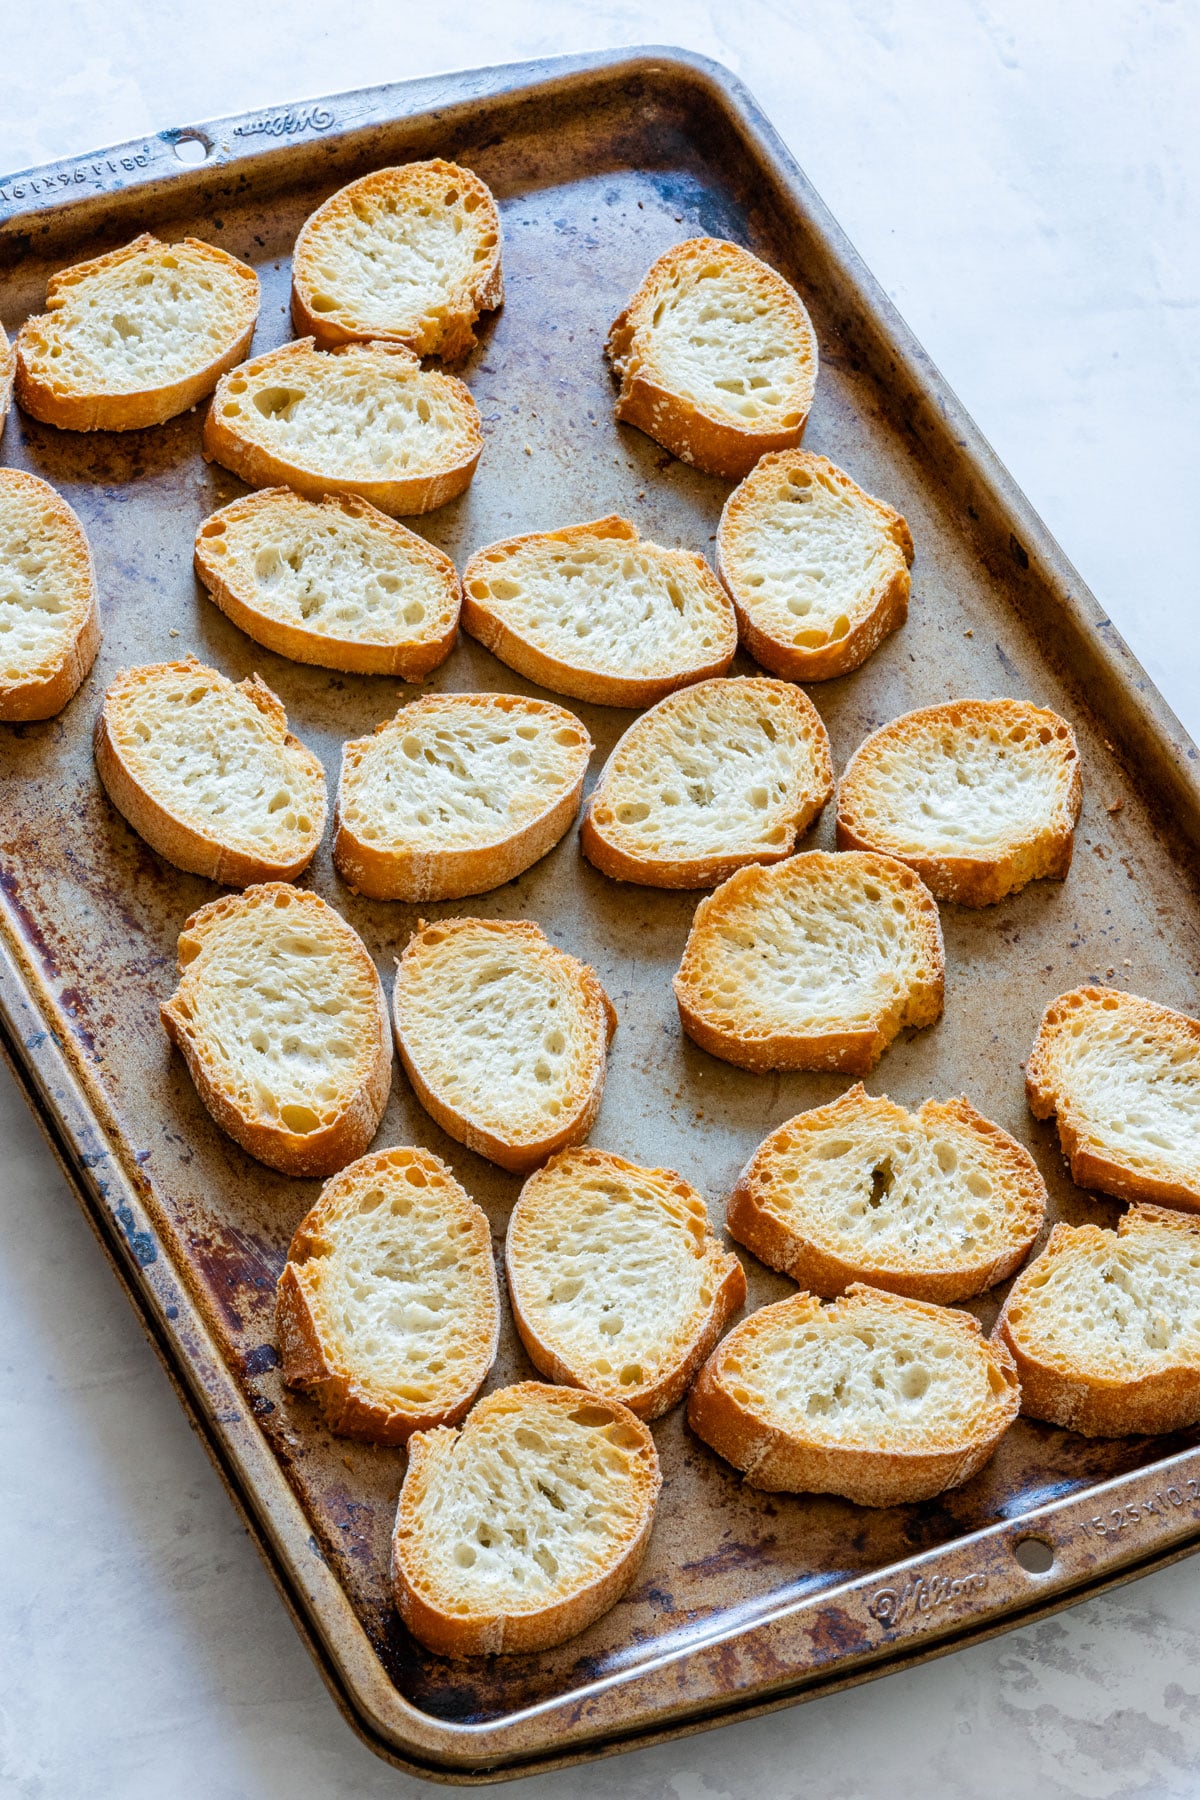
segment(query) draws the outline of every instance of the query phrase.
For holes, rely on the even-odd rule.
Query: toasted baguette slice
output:
[[[581,1148],[564,1151],[528,1179],[511,1216],[506,1245],[506,1269],[513,1314],[521,1339],[535,1367],[549,1378],[623,1402],[642,1419],[655,1419],[677,1403],[747,1292],[741,1262],[712,1234],[703,1197],[674,1171],[644,1168],[603,1151]]]
[[[1042,1254],[1016,1279],[997,1322],[994,1334],[1012,1353],[1021,1379],[1022,1413],[1094,1437],[1172,1432],[1200,1422],[1200,1221],[1162,1208],[1135,1204],[1119,1221],[1116,1233],[1093,1225],[1056,1225]]]
[[[358,496],[336,495],[314,503],[285,488],[268,488],[236,500],[201,522],[195,539],[195,571],[217,606],[254,641],[291,660],[354,673],[387,675],[411,682],[421,681],[447,658],[456,639],[462,590],[453,563],[441,551]]]
[[[423,371],[415,354],[398,344],[352,344],[332,352],[317,351],[310,337],[288,343],[239,367],[221,381],[207,414],[203,435],[204,453],[256,488],[285,484],[313,501],[334,493],[359,495],[389,515],[422,514],[453,500],[470,485],[484,442],[475,400],[462,382],[440,371]]]
[[[7,722],[46,719],[58,713],[73,696],[93,664],[101,639],[95,575],[88,539],[73,510],[52,487],[37,477],[8,467],[0,470],[0,720]]]
[[[499,542],[474,554],[463,571],[463,627],[502,661],[532,682],[584,701],[634,708],[647,707],[679,688],[726,671],[737,647],[736,619],[726,595],[702,556],[641,541],[635,525],[614,515],[596,522]]]
[[[725,503],[717,536],[717,570],[735,605],[742,642],[754,659],[780,677],[799,681],[826,680],[860,667],[887,635],[906,623],[914,545],[905,519],[890,507],[866,494],[850,477],[825,458],[796,449],[765,455]]]
[[[459,1431],[418,1432],[411,1438],[392,1542],[392,1585],[401,1619],[418,1641],[438,1655],[461,1656],[544,1650],[574,1636],[611,1608],[631,1585],[649,1541],[661,1478],[655,1444],[647,1426],[616,1401],[528,1381],[489,1394],[475,1407]]]
[[[500,307],[503,300],[500,217],[490,190],[475,174],[452,163],[439,159],[380,169],[339,189],[306,220],[293,251],[292,317],[298,335],[311,334],[322,348],[369,339],[401,343],[420,355],[456,359],[475,344],[473,326],[480,313]]]
[[[587,1137],[603,1097],[607,1048],[616,1027],[616,1013],[592,969],[551,944],[534,923],[461,918],[421,924],[398,964],[392,1007],[396,1041],[403,1065],[421,1104],[450,1136],[512,1172],[526,1174],[554,1153]]]
[[[749,1070],[834,1070],[859,1075],[869,1071],[902,1028],[929,1025],[942,1015],[945,953],[936,903],[916,875],[889,857],[811,851],[770,868],[743,868],[698,905],[674,988],[683,1029],[702,1049]]]
[[[644,431],[678,457],[704,471],[734,479],[744,477],[764,453],[788,448],[799,443],[812,404],[818,369],[817,341],[805,306],[782,276],[739,246],[713,238],[697,238],[673,246],[653,264],[633,298],[611,326],[606,350],[621,384],[616,410],[617,418]]]
[[[1056,1114],[1059,1140],[1075,1183],[1126,1200],[1147,1201],[1187,1211],[1200,1211],[1200,1021],[1140,997],[1109,988],[1085,987],[1059,996],[1046,1008],[1026,1070],[1026,1092],[1032,1112],[1042,1120]]]
[[[393,1148],[360,1158],[328,1182],[295,1233],[277,1291],[277,1334],[284,1382],[313,1394],[333,1432],[384,1445],[404,1444],[414,1431],[457,1423],[469,1409],[496,1357],[500,1321],[498,1289],[488,1219],[438,1158],[425,1149]]]
[[[547,853],[568,830],[578,810],[591,748],[588,732],[574,715],[551,703],[513,695],[480,693],[430,695],[416,700],[366,738],[345,744],[335,818],[334,860],[344,880],[355,891],[376,899],[439,900],[483,893],[516,877]]]
[[[833,775],[827,733],[817,711],[799,688],[759,677],[702,681],[665,699],[633,723],[615,747],[592,794],[581,832],[582,851],[606,876],[656,887],[691,888],[716,884],[747,863],[770,863],[785,859],[833,794]]]
[[[12,395],[16,366],[15,349],[10,344],[2,324],[0,326],[0,432],[2,434]]]
[[[1082,793],[1077,745],[1070,725],[1056,713],[1023,702],[963,700],[902,715],[869,737],[852,756],[839,787],[837,827],[838,848],[877,851],[900,859],[918,874],[938,899],[975,907],[993,904],[1038,878],[1064,879],[1069,871]]]
[[[1021,1394],[1012,1358],[1004,1344],[986,1341],[974,1316],[855,1284],[828,1306],[805,1292],[762,1308],[733,1330],[712,1355],[692,1388],[687,1415],[693,1431],[745,1475],[748,1485],[769,1491],[836,1493],[863,1505],[880,1507],[923,1501],[966,1482],[985,1465],[1018,1412]]]
[[[363,1154],[380,1123],[390,1090],[391,1056],[385,1001],[374,965],[358,935],[317,894],[270,882],[208,903],[188,919],[177,943],[181,982],[160,1011],[165,1030],[183,1055],[200,1097],[217,1124],[256,1159],[288,1175],[328,1176]]]
[[[983,1117],[963,1098],[925,1102],[914,1116],[884,1096],[868,1096],[860,1083],[831,1103],[789,1119],[765,1140],[742,1172],[726,1210],[728,1232],[763,1261],[822,1297],[834,1297],[857,1281],[910,1298],[944,1305],[973,1297],[1012,1274],[1026,1256],[1041,1226],[1047,1201],[1046,1187],[1031,1156],[1014,1138]]]
[[[310,862],[323,835],[327,802],[324,770],[318,758],[287,731],[287,716],[277,696],[255,675],[237,685],[193,658],[123,670],[108,688],[94,730],[96,768],[113,805],[151,846],[175,866],[233,887],[293,877]]]
[[[21,408],[43,422],[72,430],[128,430],[157,425],[185,411],[212,392],[222,374],[240,362],[249,348],[259,309],[259,282],[252,268],[217,247],[192,238],[168,245],[145,233],[121,248],[58,272],[48,284],[46,313],[27,319],[16,339],[16,395]]]

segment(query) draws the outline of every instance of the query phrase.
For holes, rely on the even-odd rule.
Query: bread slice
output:
[[[129,430],[160,424],[189,409],[213,390],[221,376],[244,358],[249,348],[259,310],[259,283],[253,269],[223,250],[191,237],[170,245],[144,233],[123,247],[56,273],[48,284],[46,313],[27,319],[16,339],[16,396],[21,407],[40,421],[72,430]]]
[[[1142,998],[1112,988],[1086,987],[1060,995],[1045,1011],[1026,1069],[1026,1091],[1031,1110],[1041,1120],[1056,1115],[1059,1141],[1077,1185],[1098,1190],[1124,1200],[1147,1201],[1187,1211],[1200,1211],[1200,1021]]]
[[[666,698],[633,723],[615,747],[592,794],[580,834],[583,853],[608,876],[655,887],[690,888],[716,884],[747,863],[771,863],[786,858],[833,794],[833,776],[827,732],[816,710],[800,688],[760,677],[702,681]]]
[[[584,701],[642,709],[694,681],[724,673],[737,649],[736,619],[727,597],[702,556],[641,541],[635,525],[614,515],[595,522],[503,541],[475,553],[463,571],[463,628],[529,681]]]
[[[798,444],[812,404],[818,369],[817,341],[805,306],[782,276],[739,246],[713,238],[697,238],[673,246],[653,264],[633,298],[612,325],[605,348],[621,384],[616,410],[617,418],[639,428],[683,460],[709,473],[737,479],[746,475],[762,455]]]
[[[461,588],[453,562],[438,549],[357,495],[335,495],[314,503],[283,487],[265,489],[234,501],[202,522],[195,537],[195,571],[217,606],[254,641],[291,660],[354,673],[387,675],[409,682],[421,681],[448,657],[457,635]]]
[[[795,1116],[770,1134],[743,1170],[726,1209],[728,1232],[761,1260],[822,1297],[834,1297],[858,1281],[910,1298],[944,1304],[971,1298],[1011,1275],[1024,1259],[1040,1229],[1047,1201],[1046,1187],[1031,1156],[1015,1139],[979,1114],[965,1098],[925,1102],[914,1115],[884,1096],[868,1096],[860,1083],[829,1104]]]
[[[1056,1225],[1042,1254],[1016,1279],[997,1322],[995,1335],[1011,1351],[1021,1378],[1022,1413],[1092,1437],[1167,1433],[1200,1423],[1200,1221],[1162,1208],[1135,1204],[1121,1219],[1115,1232],[1092,1225]]]
[[[420,1432],[411,1437],[392,1543],[392,1585],[400,1618],[417,1640],[437,1655],[462,1656],[545,1650],[574,1636],[611,1608],[632,1583],[647,1548],[662,1479],[650,1429],[618,1402],[529,1381],[491,1393],[474,1408],[461,1429]]]
[[[334,861],[351,889],[375,899],[439,900],[483,893],[511,880],[545,855],[570,827],[578,810],[591,749],[588,733],[576,716],[553,704],[519,695],[479,693],[429,695],[412,702],[371,736],[345,744],[335,818]]]
[[[330,1175],[364,1153],[380,1123],[390,1090],[391,1056],[385,999],[373,963],[360,938],[320,896],[282,883],[267,883],[211,901],[188,919],[178,941],[180,984],[160,1009],[164,1029],[183,1055],[200,1098],[219,1126],[256,1159],[286,1174],[311,1177]]]
[[[473,327],[480,313],[502,305],[501,225],[494,197],[479,177],[451,162],[438,159],[379,169],[339,189],[308,218],[295,243],[292,267],[292,318],[298,335],[311,334],[322,348],[369,339],[402,343],[419,355],[454,359],[467,353],[475,342]]]
[[[810,851],[770,868],[744,867],[698,905],[674,988],[683,1029],[702,1049],[749,1070],[833,1070],[858,1075],[869,1071],[902,1028],[930,1025],[941,1016],[944,984],[944,952],[937,906],[927,889],[905,866],[889,857]]]
[[[482,428],[474,401],[464,383],[440,371],[423,371],[418,358],[403,346],[377,343],[348,345],[331,352],[319,351],[307,337],[286,344],[239,367],[221,381],[207,414],[203,435],[204,453],[254,487],[289,486],[312,501],[333,494],[357,494],[389,515],[422,514],[450,502],[469,487],[483,446]]]
[[[823,457],[795,449],[765,455],[725,503],[717,536],[717,570],[733,601],[744,646],[755,660],[778,676],[797,681],[827,680],[858,668],[907,617],[914,546],[907,523],[898,512],[864,492],[847,474]]]
[[[294,1234],[277,1291],[277,1336],[284,1382],[312,1394],[332,1431],[382,1445],[404,1444],[414,1431],[456,1423],[468,1412],[496,1357],[500,1319],[498,1290],[488,1219],[438,1158],[425,1149],[391,1148],[360,1158],[331,1179]]]
[[[11,722],[45,719],[57,714],[71,699],[91,667],[102,639],[95,576],[88,540],[74,511],[53,488],[36,476],[5,467],[0,470],[0,721]]]
[[[2,324],[0,324],[0,433],[2,433],[11,400],[15,375],[16,363],[15,350],[10,344]]]
[[[287,717],[279,698],[255,675],[237,685],[194,658],[122,670],[106,692],[94,731],[95,764],[110,799],[132,827],[161,855],[178,867],[233,887],[295,876],[309,864],[323,835],[326,812],[325,772],[318,758],[287,731]]]
[[[762,1308],[734,1329],[711,1356],[692,1389],[687,1416],[695,1433],[744,1474],[748,1485],[769,1491],[836,1493],[863,1505],[879,1507],[923,1501],[966,1482],[985,1465],[1018,1412],[1021,1394],[1012,1358],[1004,1344],[984,1340],[978,1321],[968,1313],[902,1298],[859,1283],[827,1306],[806,1292]]]
[[[642,1419],[655,1419],[677,1403],[747,1293],[740,1260],[712,1234],[703,1197],[674,1171],[643,1167],[590,1147],[563,1151],[528,1179],[511,1216],[506,1243],[506,1271],[515,1324],[533,1364],[546,1377],[623,1402]]]
[[[1064,879],[1069,871],[1082,794],[1078,749],[1070,725],[1053,711],[1012,700],[961,700],[904,714],[869,737],[852,756],[839,786],[837,837],[839,848],[876,851],[899,858],[915,871],[938,899],[975,907],[993,904],[1038,878]]]
[[[607,1048],[616,1027],[616,1013],[592,969],[554,946],[534,923],[463,918],[420,924],[398,963],[393,1003],[396,1042],[404,1068],[422,1105],[449,1135],[511,1172],[526,1174],[557,1151],[584,1140],[593,1125],[603,1095]]]

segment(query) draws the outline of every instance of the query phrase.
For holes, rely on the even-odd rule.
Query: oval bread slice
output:
[[[685,888],[713,885],[748,863],[772,863],[791,854],[797,837],[807,830],[834,792],[827,732],[814,706],[798,687],[759,677],[703,681],[667,697],[634,722],[615,747],[592,794],[581,831],[581,848],[590,861],[610,877],[656,887]]]
[[[1024,1259],[1040,1229],[1047,1201],[1046,1187],[1031,1156],[1015,1139],[979,1114],[965,1098],[925,1102],[914,1115],[884,1096],[868,1096],[860,1083],[829,1104],[795,1116],[770,1134],[743,1170],[727,1207],[728,1232],[761,1260],[822,1297],[835,1297],[856,1280],[913,1299],[944,1304],[971,1298],[1011,1275]]]
[[[746,1280],[739,1260],[712,1234],[703,1197],[674,1171],[644,1168],[606,1152],[581,1147],[562,1152],[529,1178],[511,1215],[506,1244],[506,1270],[514,1318],[524,1346],[536,1368],[546,1377],[622,1402],[642,1419],[655,1419],[678,1402],[734,1312],[745,1300]]]
[[[501,221],[492,194],[479,177],[453,163],[438,159],[377,170],[341,188],[308,217],[293,251],[292,318],[298,335],[311,334],[322,348],[372,339],[402,343],[419,355],[453,359],[464,355],[475,343],[473,327],[480,313],[502,305]]]
[[[905,714],[871,735],[852,756],[839,785],[837,835],[839,848],[877,851],[901,859],[918,874],[938,899],[974,907],[993,904],[1038,878],[1064,879],[1069,871],[1082,793],[1077,745],[1070,724],[1052,711],[1013,700],[962,700]]]
[[[151,847],[177,867],[234,887],[295,876],[310,862],[323,835],[326,812],[325,775],[319,759],[287,731],[287,718],[279,698],[255,675],[238,684],[191,658],[121,671],[107,690],[94,730],[96,768],[114,806]]]
[[[1200,1212],[1200,1021],[1149,1000],[1110,988],[1084,987],[1059,996],[1046,1008],[1026,1069],[1026,1096],[1036,1118],[1056,1116],[1059,1141],[1076,1184],[1127,1200],[1140,1200]]]
[[[606,350],[622,386],[615,410],[619,420],[638,427],[684,461],[710,473],[739,480],[763,454],[798,444],[811,408],[818,370],[817,341],[805,306],[783,276],[737,245],[713,238],[697,238],[673,246],[653,264],[636,293],[610,329]]]
[[[508,694],[436,694],[415,700],[371,736],[345,744],[335,817],[334,862],[351,889],[375,899],[439,900],[483,893],[512,879],[547,854],[569,828],[577,812],[591,749],[589,734],[575,716],[554,704]]]
[[[11,399],[15,377],[16,361],[15,350],[9,341],[2,325],[0,325],[0,434],[2,434]]]
[[[317,894],[270,882],[208,903],[188,919],[177,943],[181,981],[160,1012],[165,1030],[183,1055],[200,1098],[219,1126],[256,1159],[288,1175],[328,1176],[363,1154],[380,1123],[390,1090],[391,1056],[386,1007],[375,967],[360,938]]]
[[[48,283],[46,313],[27,319],[16,339],[16,395],[21,408],[43,422],[74,430],[127,430],[157,425],[189,409],[213,390],[222,374],[241,361],[250,346],[259,308],[259,282],[252,268],[217,247],[192,238],[168,245],[145,233],[121,248],[58,272]]]
[[[1171,1432],[1200,1422],[1200,1221],[1162,1208],[1134,1204],[1119,1222],[1116,1233],[1093,1225],[1056,1225],[1042,1254],[1016,1279],[997,1322],[996,1335],[1012,1353],[1021,1379],[1022,1413],[1092,1437]]]
[[[294,1234],[277,1292],[277,1335],[284,1382],[312,1394],[332,1431],[382,1445],[404,1444],[414,1431],[456,1423],[467,1413],[496,1357],[500,1320],[498,1291],[488,1219],[438,1158],[425,1149],[393,1148],[360,1158],[331,1179]]]
[[[256,488],[286,485],[313,501],[331,494],[358,494],[389,515],[422,514],[453,500],[470,485],[484,442],[475,400],[462,382],[440,371],[423,371],[418,358],[401,345],[350,344],[332,352],[317,351],[311,338],[294,341],[242,365],[221,381],[206,416],[203,437],[204,453]]]
[[[769,868],[754,866],[740,870],[698,905],[674,987],[683,1029],[702,1049],[749,1070],[835,1070],[852,1074],[867,1073],[902,1028],[929,1025],[941,1016],[944,984],[944,952],[937,906],[927,889],[904,865],[888,857],[810,851]]]
[[[828,1306],[805,1292],[758,1310],[726,1337],[703,1368],[689,1396],[688,1420],[695,1433],[744,1474],[748,1485],[769,1491],[836,1493],[868,1507],[920,1502],[966,1482],[985,1465],[1018,1412],[1021,1392],[1012,1358],[1004,1345],[983,1339],[978,1321],[965,1312],[929,1305],[857,1284]]]
[[[641,541],[635,526],[615,515],[595,522],[498,542],[474,554],[463,572],[463,628],[519,674],[552,690],[594,703],[641,708],[690,683],[725,672],[737,648],[736,620],[727,597],[702,556]]]
[[[611,1608],[632,1583],[649,1542],[662,1475],[649,1429],[620,1403],[529,1381],[486,1395],[459,1429],[417,1433],[411,1438],[392,1542],[392,1584],[398,1611],[408,1630],[429,1650],[447,1657],[549,1649],[578,1633]]]
[[[195,537],[195,571],[217,606],[255,642],[294,661],[356,673],[389,675],[411,683],[422,680],[448,657],[457,635],[461,590],[454,564],[440,550],[360,497],[339,494],[314,503],[286,488],[267,488],[232,502],[202,522]]]
[[[604,1087],[607,1048],[616,1027],[616,1015],[593,970],[550,943],[534,923],[465,918],[421,924],[398,964],[393,1003],[395,1037],[401,1060],[421,1104],[449,1135],[513,1173],[528,1173],[555,1152],[585,1139],[598,1113]]]
[[[55,490],[39,478],[13,469],[0,469],[0,720],[11,722],[46,719],[58,713],[73,696],[93,664],[101,639],[94,567],[88,541],[76,514]]]
[[[797,681],[826,680],[860,667],[887,635],[906,623],[914,547],[906,520],[890,507],[866,494],[850,477],[825,458],[795,449],[765,455],[725,503],[717,536],[717,570],[735,605],[742,643],[755,660],[778,676]]]

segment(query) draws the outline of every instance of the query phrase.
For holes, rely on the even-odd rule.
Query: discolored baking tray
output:
[[[1200,1459],[1191,1436],[1093,1442],[1022,1419],[981,1476],[933,1504],[874,1512],[833,1499],[758,1494],[688,1434],[681,1407],[655,1426],[666,1482],[649,1554],[633,1592],[584,1635],[549,1654],[456,1664],[423,1653],[399,1626],[386,1593],[387,1544],[404,1454],[336,1441],[279,1381],[273,1341],[273,1291],[291,1233],[318,1187],[267,1172],[220,1135],[157,1024],[182,920],[216,890],[158,860],[108,807],[91,766],[90,731],[100,694],[120,666],[193,652],[236,678],[258,669],[335,779],[341,740],[366,732],[413,692],[385,679],[340,676],[277,659],[240,634],[194,585],[189,556],[196,523],[240,486],[199,456],[200,413],[127,435],[61,433],[13,413],[0,455],[59,487],[85,521],[99,571],[105,638],[95,670],[60,718],[0,733],[0,997],[7,1054],[338,1702],[372,1748],[408,1769],[463,1782],[528,1772],[816,1694],[1002,1629],[1189,1551],[1200,1536]],[[943,908],[948,967],[945,1020],[893,1047],[869,1084],[909,1105],[961,1091],[1030,1147],[1050,1185],[1053,1218],[1115,1220],[1119,1208],[1070,1186],[1052,1137],[1024,1108],[1021,1065],[1048,997],[1097,977],[1194,1011],[1198,948],[1196,751],[868,274],[746,92],[718,66],[654,48],[401,83],[180,131],[0,181],[0,294],[9,331],[40,306],[51,271],[146,230],[205,237],[255,264],[265,291],[256,352],[288,337],[288,254],[303,217],[345,179],[385,163],[439,153],[476,167],[502,204],[508,301],[463,369],[483,412],[487,449],[466,496],[417,524],[460,564],[482,542],[619,510],[655,539],[709,550],[728,485],[690,470],[614,420],[603,335],[650,261],[674,240],[705,232],[746,243],[791,277],[810,305],[821,343],[822,375],[806,440],[908,516],[917,546],[911,619],[857,674],[813,688],[840,766],[867,731],[907,708],[960,695],[1032,697],[1071,716],[1080,736],[1087,788],[1073,872],[982,912]],[[708,1058],[679,1034],[670,987],[696,898],[611,884],[581,860],[574,832],[528,875],[478,900],[426,911],[531,919],[597,968],[621,1015],[595,1143],[639,1160],[674,1165],[704,1191],[718,1219],[739,1165],[771,1127],[844,1086],[837,1076],[752,1076]],[[444,1156],[489,1213],[498,1250],[519,1183],[442,1136],[397,1073],[380,1142],[423,1142]],[[417,909],[356,900],[337,879],[326,846],[305,878],[355,924],[387,981]],[[428,685],[530,691],[467,639]],[[580,706],[602,761],[631,714]],[[531,1373],[507,1320],[493,1386]],[[791,1286],[746,1258],[752,1307]],[[972,1307],[990,1326],[1002,1289]],[[807,842],[832,843],[828,817]]]

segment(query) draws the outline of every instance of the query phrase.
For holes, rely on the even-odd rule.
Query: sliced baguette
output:
[[[1046,1008],[1026,1070],[1026,1095],[1037,1118],[1056,1116],[1059,1141],[1075,1183],[1125,1200],[1146,1201],[1187,1211],[1200,1211],[1200,1021],[1150,1001],[1112,988],[1085,987],[1061,995]]]
[[[757,662],[777,675],[795,681],[826,680],[860,667],[887,635],[906,623],[914,547],[906,520],[890,507],[866,494],[850,477],[825,458],[795,448],[764,456],[725,503],[717,536],[717,570],[734,603],[742,643]]]
[[[208,903],[188,919],[177,943],[181,978],[174,994],[160,1007],[164,1029],[181,1052],[200,1097],[217,1124],[256,1159],[288,1175],[330,1176],[365,1151],[381,1121],[391,1084],[391,1055],[386,1006],[374,964],[357,934],[317,894],[270,882]]]
[[[370,737],[345,744],[335,817],[334,862],[351,889],[375,899],[439,900],[483,893],[511,880],[545,855],[569,828],[577,813],[591,748],[589,735],[576,716],[553,704],[516,695],[480,693],[430,695],[414,701]]]
[[[256,675],[237,684],[193,658],[123,670],[108,687],[94,730],[96,768],[113,805],[154,850],[178,867],[233,887],[296,876],[311,861],[323,834],[327,807],[324,769],[317,757],[288,732],[283,703]]]
[[[478,551],[463,572],[463,627],[502,661],[530,681],[584,701],[634,708],[648,707],[680,687],[725,672],[737,648],[736,621],[729,600],[702,556],[641,541],[635,525],[614,515],[592,523],[505,540]]]
[[[1042,1254],[1016,1279],[997,1322],[995,1335],[1012,1353],[1020,1376],[1023,1413],[1094,1438],[1176,1431],[1200,1422],[1200,1221],[1162,1208],[1135,1204],[1119,1221],[1116,1233],[1093,1225],[1056,1225]]]
[[[786,858],[833,794],[833,776],[827,732],[815,708],[799,688],[761,677],[703,681],[665,698],[632,725],[617,744],[594,790],[581,829],[581,848],[590,861],[610,877],[656,887],[689,888],[716,884],[747,863],[771,863]]]
[[[967,1313],[902,1298],[858,1283],[827,1307],[806,1292],[762,1308],[728,1334],[702,1370],[689,1397],[688,1420],[695,1433],[744,1474],[748,1485],[769,1491],[836,1493],[863,1505],[880,1507],[923,1501],[966,1482],[984,1466],[1019,1411],[1020,1393],[1014,1362],[1005,1345],[984,1340],[978,1321]]]
[[[674,1171],[644,1168],[603,1151],[580,1148],[562,1152],[529,1178],[512,1213],[506,1241],[506,1271],[515,1324],[533,1364],[546,1377],[622,1402],[642,1419],[654,1419],[676,1404],[747,1294],[741,1262],[712,1234],[703,1197]]]
[[[648,1545],[661,1479],[655,1444],[647,1426],[619,1402],[528,1381],[490,1394],[477,1404],[459,1431],[418,1432],[411,1438],[392,1542],[392,1586],[400,1618],[416,1639],[437,1655],[462,1656],[545,1650],[577,1634],[611,1608],[632,1583]]]
[[[195,538],[194,561],[197,575],[215,603],[242,631],[269,650],[298,662],[355,673],[387,675],[411,682],[421,681],[448,657],[457,635],[461,590],[454,564],[441,551],[357,495],[335,495],[314,503],[287,488],[267,488],[232,502],[202,522]]]
[[[2,324],[0,324],[0,434],[2,434],[12,396],[16,365],[15,349],[10,344]]]
[[[404,1444],[413,1432],[456,1423],[468,1412],[496,1357],[500,1321],[498,1289],[488,1219],[438,1158],[425,1149],[393,1148],[360,1158],[331,1179],[294,1234],[277,1291],[277,1338],[285,1383],[312,1394],[333,1432],[384,1445]]]
[[[697,238],[675,245],[656,261],[610,331],[606,350],[621,385],[615,413],[619,419],[642,430],[677,456],[704,471],[734,479],[744,477],[764,453],[792,447],[800,440],[813,400],[818,368],[817,342],[806,308],[783,276],[737,245],[713,238]]]
[[[1069,871],[1082,793],[1077,745],[1070,724],[1052,711],[1013,700],[961,700],[904,714],[869,737],[852,756],[839,786],[837,826],[838,848],[877,851],[907,863],[939,899],[969,906],[991,905],[1038,878],[1064,879]]]
[[[395,1036],[402,1063],[421,1104],[450,1136],[512,1172],[526,1174],[558,1150],[583,1141],[593,1125],[603,1095],[607,1048],[616,1027],[616,1013],[592,969],[551,944],[533,923],[462,918],[421,924],[398,963],[393,1004]]]
[[[727,1229],[736,1240],[807,1290],[831,1299],[858,1281],[916,1300],[946,1304],[971,1298],[1011,1275],[1024,1259],[1040,1229],[1047,1201],[1046,1187],[1031,1156],[1015,1139],[979,1114],[965,1098],[925,1102],[914,1115],[884,1096],[868,1096],[860,1083],[829,1104],[798,1115],[775,1130],[756,1151],[739,1178],[727,1208]]]
[[[123,247],[56,273],[47,287],[47,313],[27,319],[16,339],[16,398],[24,410],[45,423],[79,431],[135,429],[157,425],[185,411],[212,392],[220,377],[247,355],[259,310],[259,282],[252,268],[217,247],[192,238],[168,245],[145,233]]]
[[[477,408],[465,384],[441,371],[423,371],[418,358],[403,346],[377,343],[347,345],[333,352],[318,351],[310,337],[286,344],[241,366],[221,381],[209,409],[203,431],[203,453],[257,488],[285,484],[312,501],[333,494],[359,495],[389,515],[422,514],[450,502],[470,485],[484,441]]]
[[[339,189],[308,218],[295,242],[292,267],[292,318],[298,335],[311,334],[322,349],[369,339],[401,343],[420,355],[454,359],[467,353],[475,342],[473,327],[480,313],[498,308],[503,302],[500,219],[492,193],[477,175],[453,163],[436,159],[380,169]]]
[[[944,952],[937,906],[927,889],[905,866],[889,857],[810,851],[770,868],[744,867],[698,905],[674,988],[683,1029],[702,1049],[749,1070],[836,1070],[858,1076],[869,1071],[902,1028],[930,1025],[941,1016],[944,985]]]
[[[102,638],[94,568],[88,541],[76,514],[55,490],[36,476],[5,467],[0,470],[0,721],[11,722],[46,719],[58,713],[74,695],[93,663]]]

